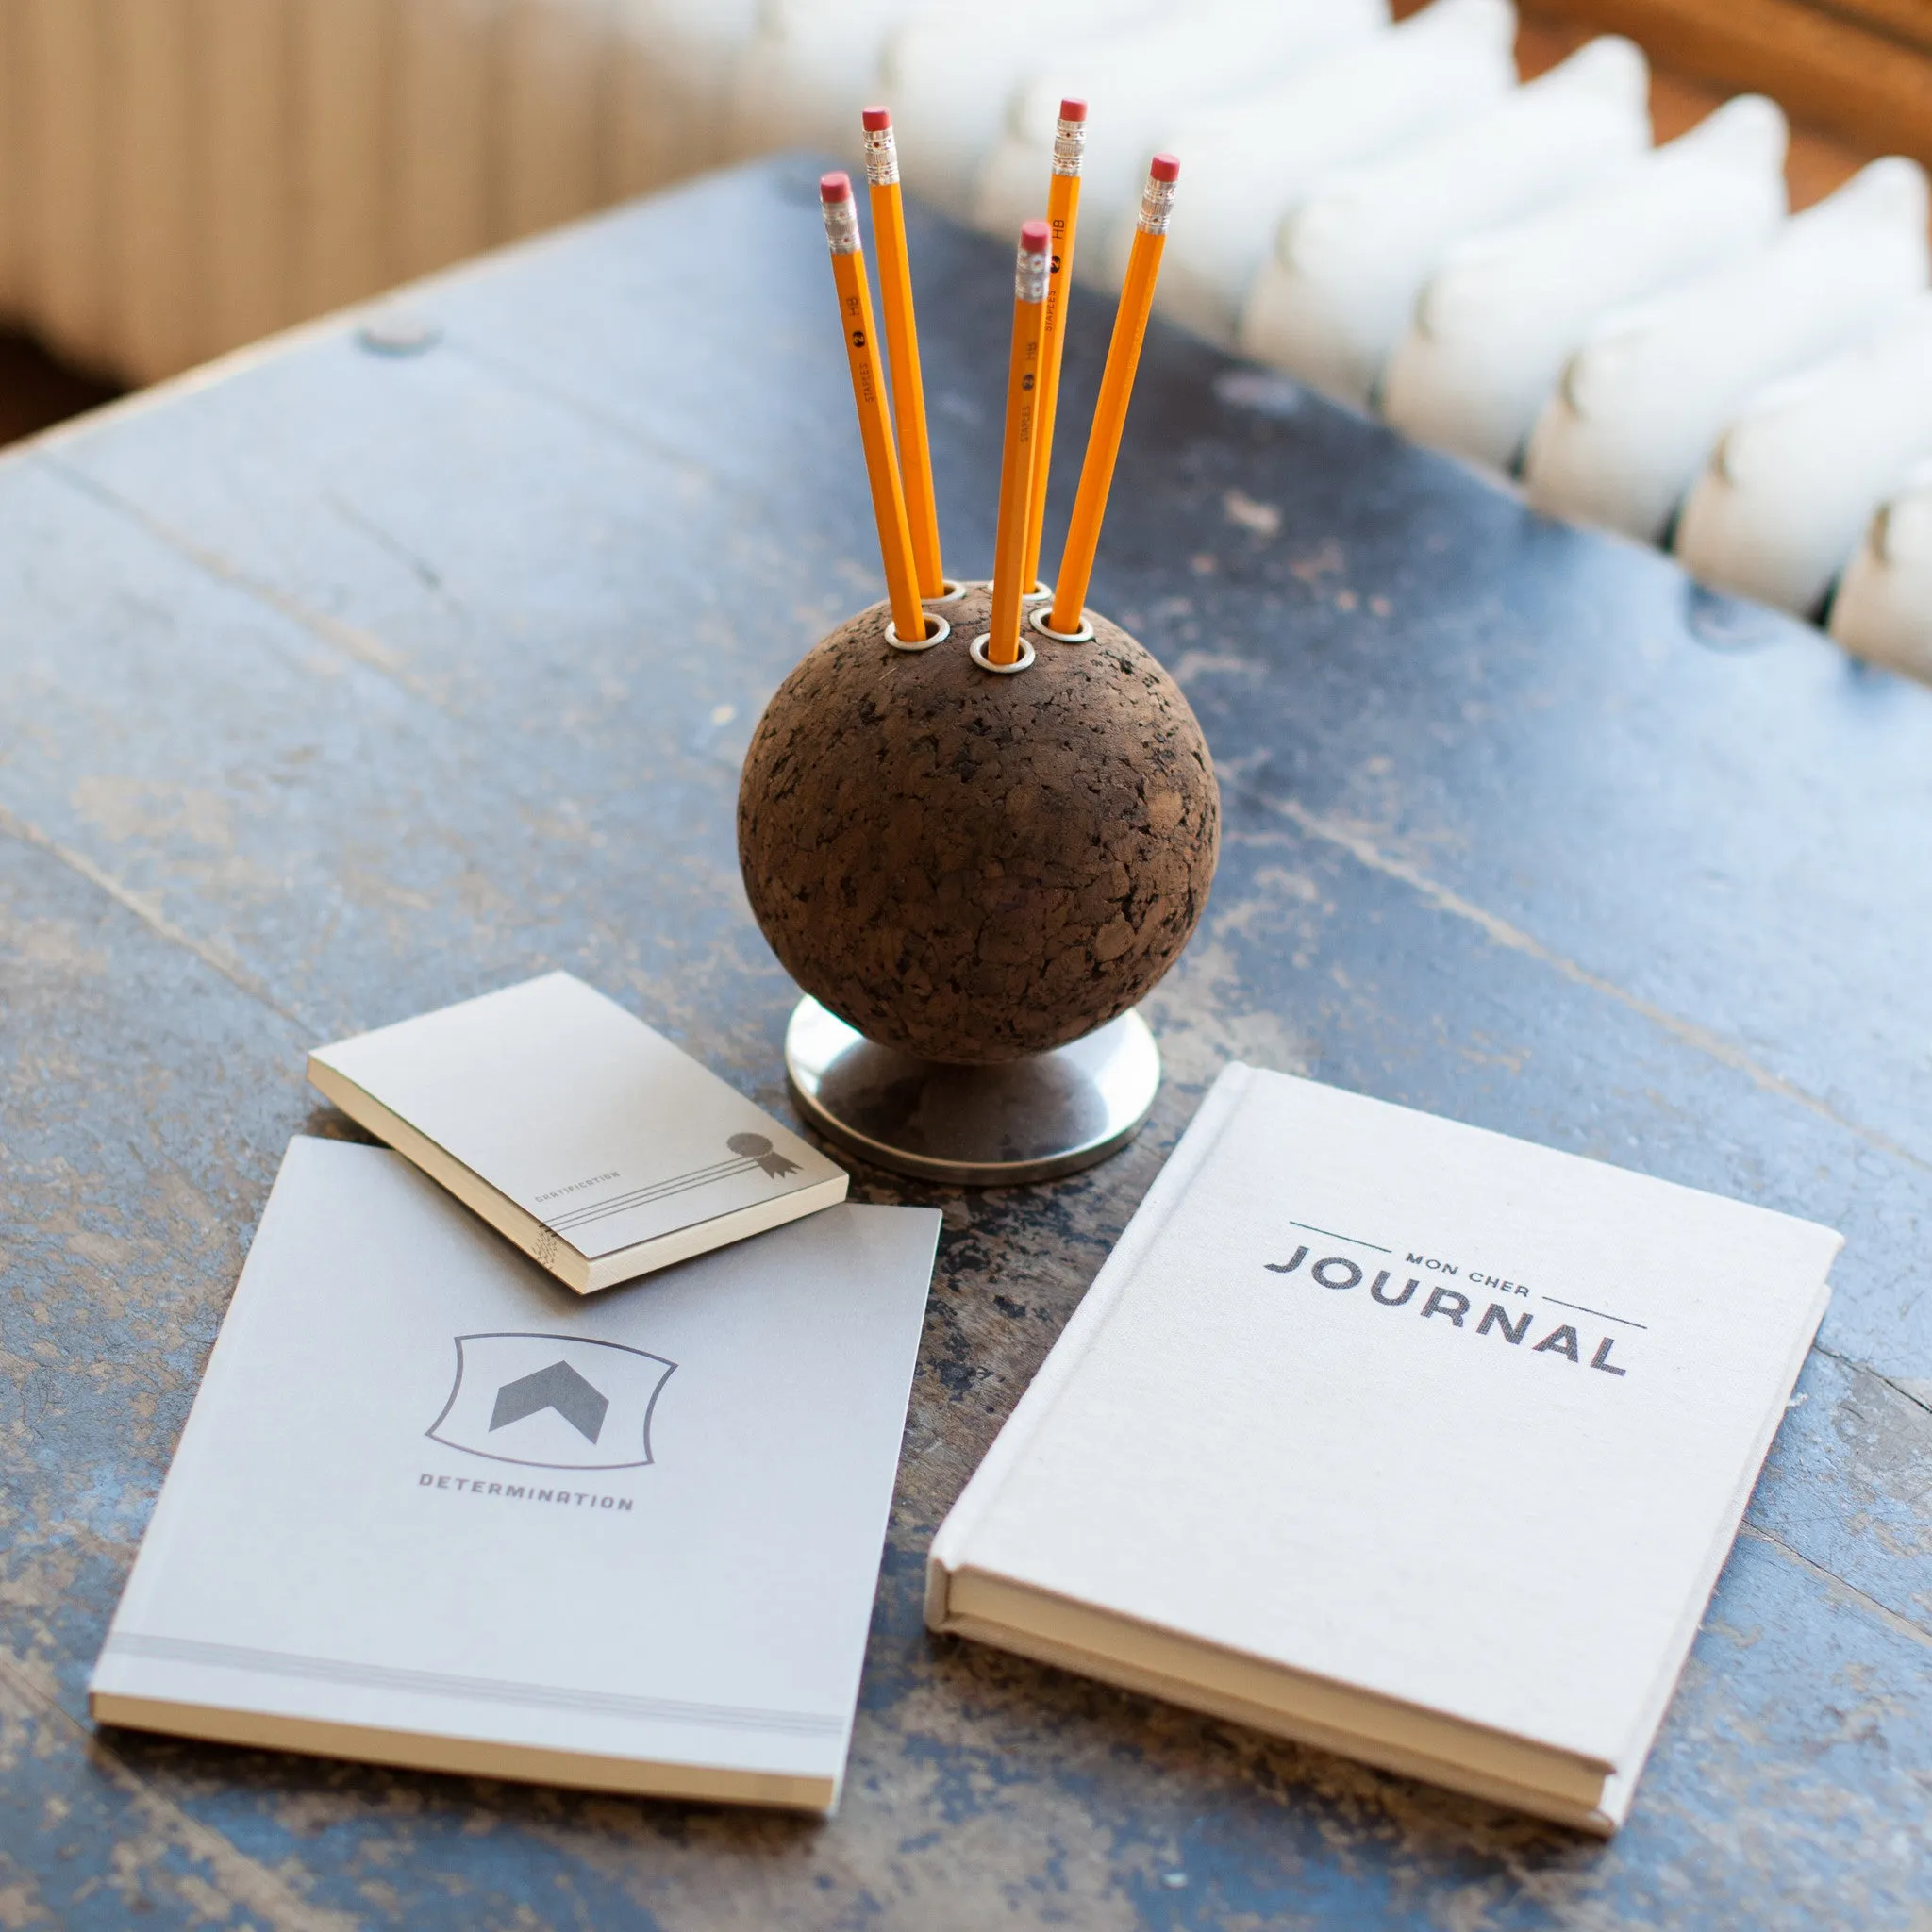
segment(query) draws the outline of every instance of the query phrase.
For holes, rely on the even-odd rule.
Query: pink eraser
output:
[[[1084,98],[1069,97],[1062,99],[1059,108],[1059,119],[1083,123],[1088,114],[1088,103]]]
[[[1149,172],[1154,180],[1172,183],[1177,179],[1180,164],[1177,157],[1170,153],[1160,153],[1152,158]]]
[[[1048,251],[1051,240],[1051,230],[1047,222],[1041,218],[1024,223],[1020,232],[1020,245],[1025,252],[1035,254],[1044,253]]]
[[[870,106],[862,109],[861,119],[864,129],[868,131],[881,131],[892,125],[890,109],[883,106]]]
[[[852,186],[848,175],[841,171],[824,174],[821,178],[820,187],[822,203],[836,203],[850,199],[852,195]]]

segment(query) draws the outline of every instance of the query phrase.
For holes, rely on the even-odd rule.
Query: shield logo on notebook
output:
[[[456,1378],[443,1409],[425,1434],[446,1446],[493,1460],[536,1467],[578,1470],[612,1470],[651,1464],[650,1423],[657,1397],[676,1364],[661,1357],[623,1345],[578,1337],[524,1333],[488,1333],[456,1337]]]

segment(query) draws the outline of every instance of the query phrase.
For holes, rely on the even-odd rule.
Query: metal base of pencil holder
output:
[[[785,1058],[791,1085],[805,1120],[826,1139],[873,1165],[902,1174],[965,1186],[987,1187],[1048,1181],[1092,1166],[1129,1141],[1147,1117],[1160,1083],[1160,1054],[1146,1023],[1133,1010],[1060,1049],[991,1065],[955,1065],[920,1059],[868,1040],[808,995],[794,1010],[788,1028]]]

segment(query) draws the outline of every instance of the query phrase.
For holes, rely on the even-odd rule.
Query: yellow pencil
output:
[[[1038,575],[1065,330],[1065,315],[1075,246],[1088,103],[1082,98],[1065,98],[1060,104],[1050,182],[1047,219],[1053,241],[1044,317],[1033,481],[1024,564],[1028,594],[1038,593]]]
[[[841,172],[824,175],[821,182],[822,207],[834,272],[855,397],[879,537],[882,561],[892,612],[891,627],[901,643],[917,643],[929,634],[927,616],[919,600],[906,506],[889,421],[851,180]]]
[[[898,454],[919,591],[923,598],[939,598],[945,591],[899,172],[890,110],[876,105],[862,110],[866,167],[880,287],[880,307],[887,349]]]
[[[1150,313],[1179,166],[1174,155],[1160,154],[1151,163],[1083,465],[1049,621],[1052,630],[1068,636],[1082,628],[1084,606],[1135,375]]]
[[[1051,232],[1043,219],[1026,222],[1020,232],[991,602],[989,630],[977,642],[989,665],[1007,669],[1021,662],[1019,625],[1023,595],[1026,588],[1024,548],[1034,471],[1033,451],[1042,319],[1045,303]]]

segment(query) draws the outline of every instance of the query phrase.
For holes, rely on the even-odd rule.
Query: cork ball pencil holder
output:
[[[1135,1007],[1178,956],[1202,916],[1218,854],[1219,800],[1205,739],[1181,691],[1131,636],[1083,608],[1179,169],[1172,155],[1153,157],[1066,541],[1054,626],[1035,587],[1072,258],[1087,104],[1062,100],[1046,218],[1022,223],[1016,251],[993,582],[951,586],[941,564],[891,117],[883,105],[863,110],[868,190],[879,249],[885,351],[874,318],[852,185],[841,171],[821,177],[821,206],[889,597],[821,640],[785,681],[759,720],[741,774],[738,825],[741,864],[755,917],[805,993],[787,1032],[787,1072],[803,1114],[827,1137],[888,1169],[970,1185],[1041,1180],[1092,1164],[1134,1135],[1158,1091],[1160,1056]]]
[[[885,603],[858,613],[809,650],[765,708],[742,769],[738,818],[740,859],[754,915],[780,960],[808,996],[791,1019],[787,1065],[806,1116],[829,1137],[884,1167],[972,1184],[1041,1179],[1091,1163],[1131,1137],[1151,1105],[1160,1074],[1153,1038],[1133,1009],[1178,957],[1203,913],[1219,852],[1219,798],[1206,741],[1182,691],[1126,632],[1091,611],[1073,641],[1057,640],[1037,606],[1018,669],[990,669],[973,643],[988,628],[989,589],[975,586],[932,608],[924,648],[899,644]]]

